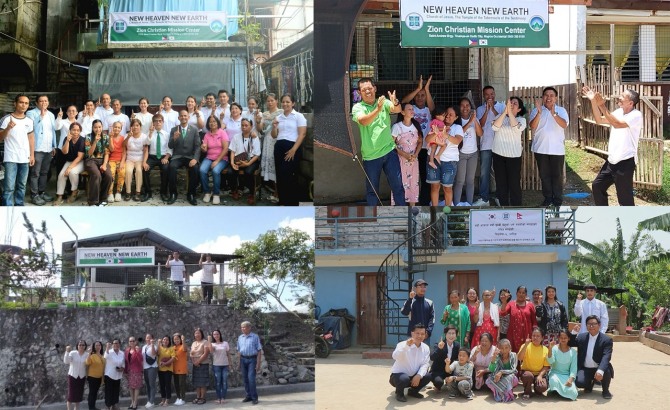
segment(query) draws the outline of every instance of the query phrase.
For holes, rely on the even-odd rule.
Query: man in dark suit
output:
[[[601,321],[597,315],[591,315],[586,318],[587,333],[577,334],[573,332],[579,332],[578,325],[573,330],[569,345],[577,347],[578,351],[578,360],[577,358],[578,369],[576,381],[576,387],[583,388],[585,393],[591,392],[595,381],[601,382],[602,386],[602,396],[606,399],[611,399],[612,395],[609,390],[611,380],[614,376],[614,371],[610,362],[613,349],[613,342],[610,337],[600,332]]]
[[[168,170],[169,189],[170,193],[168,204],[173,204],[177,198],[177,172],[180,167],[187,167],[188,173],[188,189],[187,200],[192,205],[197,205],[197,201],[195,196],[198,180],[198,168],[197,166],[200,155],[200,139],[198,130],[195,126],[188,124],[189,116],[187,110],[182,110],[179,115],[180,124],[172,128],[170,132],[171,136],[168,146],[173,151]]]
[[[458,331],[454,325],[448,325],[444,330],[446,341],[441,340],[436,345],[430,356],[432,363],[430,371],[430,379],[437,390],[441,390],[445,379],[448,375],[445,370],[445,366],[458,359],[460,347],[459,343],[456,340]]]

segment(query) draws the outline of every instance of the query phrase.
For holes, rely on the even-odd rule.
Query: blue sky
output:
[[[48,231],[53,235],[56,248],[60,249],[61,242],[74,240],[74,236],[61,219],[60,214],[64,217],[76,232],[80,239],[125,231],[149,228],[198,252],[231,253],[244,241],[253,240],[266,231],[283,226],[288,226],[306,231],[313,237],[314,233],[314,212],[313,207],[165,207],[112,207],[103,209],[83,207],[48,207],[2,208],[2,220],[0,224],[0,241],[23,247],[28,243],[21,213],[25,211],[33,224],[39,226],[42,220],[46,220]]]
[[[614,238],[616,234],[616,218],[619,218],[622,228],[624,240],[628,243],[631,235],[635,233],[637,225],[640,221],[670,212],[670,207],[651,206],[647,207],[601,207],[587,206],[585,207],[579,207],[576,213],[577,224],[576,229],[577,238],[593,243]],[[665,249],[670,249],[670,233],[658,231],[648,231]]]

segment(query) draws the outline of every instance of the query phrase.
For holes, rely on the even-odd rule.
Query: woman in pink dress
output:
[[[537,322],[535,308],[533,304],[527,300],[527,290],[525,286],[519,286],[517,289],[517,298],[506,305],[500,312],[500,316],[505,316],[510,315],[509,328],[508,326],[507,337],[510,341],[514,352],[518,352],[521,347],[525,342],[526,339],[530,339],[533,327],[537,326]]]
[[[400,161],[402,181],[405,192],[405,200],[409,206],[413,206],[418,202],[419,190],[419,174],[418,153],[422,146],[423,137],[420,124],[414,118],[414,106],[410,103],[404,103],[402,106],[402,111],[398,116],[397,121],[393,126],[391,132],[396,142],[398,154]],[[396,203],[392,197],[392,204]]]
[[[492,361],[496,348],[493,344],[493,338],[491,334],[484,332],[472,343],[478,343],[478,346],[474,347],[471,354],[470,359],[474,366],[473,375],[474,389],[479,390],[484,386],[487,377],[490,372],[489,367]]]
[[[129,347],[124,351],[125,361],[124,373],[127,378],[131,397],[130,409],[136,410],[140,390],[143,386],[143,357],[139,346],[134,336],[130,336],[129,339]]]
[[[492,337],[493,344],[496,344],[498,339],[499,319],[499,315],[498,306],[492,302],[495,291],[484,290],[482,296],[484,300],[479,304],[479,318],[473,339],[473,343],[477,343],[483,333],[489,333]]]

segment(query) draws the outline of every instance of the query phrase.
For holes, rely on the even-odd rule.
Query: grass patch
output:
[[[660,190],[640,189],[636,189],[638,195],[651,202],[654,202],[660,205],[666,205],[670,204],[670,156],[665,152],[663,159],[663,167],[662,186]]]

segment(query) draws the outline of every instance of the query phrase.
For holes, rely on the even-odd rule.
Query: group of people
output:
[[[397,205],[438,205],[442,190],[445,205],[470,206],[488,206],[494,202],[499,206],[522,206],[521,176],[524,132],[528,126],[532,131],[532,148],[542,185],[542,207],[561,207],[563,200],[565,152],[565,131],[570,121],[567,111],[557,104],[559,95],[555,87],[545,87],[526,121],[526,108],[521,98],[512,95],[506,102],[497,102],[493,86],[484,86],[482,93],[483,104],[476,108],[469,97],[462,97],[455,106],[437,107],[430,92],[431,77],[424,83],[421,76],[417,88],[400,101],[393,90],[387,96],[376,96],[376,87],[372,78],[360,78],[358,85],[362,100],[352,107],[352,118],[359,126],[361,137],[361,151],[366,179],[367,205],[381,205],[379,190],[381,171],[385,172],[392,194],[391,203]],[[610,113],[601,94],[584,87],[583,94],[590,99],[596,122],[611,126],[607,160],[592,185],[595,205],[607,205],[607,189],[615,183],[619,205],[634,205],[632,185],[643,115],[635,107],[639,101],[639,94],[633,90],[626,90],[619,98],[619,109]],[[479,167],[479,199],[475,201],[475,177]],[[496,198],[492,198],[490,190],[491,174],[495,177]],[[397,121],[392,125],[390,114],[397,114]]]
[[[610,360],[612,353],[612,339],[605,335],[609,320],[606,304],[595,298],[597,287],[591,284],[585,286],[586,299],[580,292],[574,306],[574,314],[582,321],[569,332],[566,306],[556,298],[556,288],[550,284],[543,290],[535,289],[531,300],[524,285],[516,289],[516,299],[512,301],[509,289],[499,290],[499,303],[492,302],[496,290],[484,290],[480,302],[475,288],[468,289],[466,300],[461,300],[460,292],[456,290],[449,293],[449,304],[445,307],[440,321],[444,326],[444,334],[431,350],[429,346],[435,319],[434,303],[426,297],[427,283],[422,279],[418,279],[401,311],[409,320],[408,340],[399,342],[393,353],[394,362],[390,382],[395,388],[396,400],[404,402],[406,387],[410,397],[423,398],[420,390],[431,382],[438,392],[446,385],[448,398],[456,398],[459,394],[469,399],[474,397],[473,390],[491,389],[495,401],[506,402],[515,399],[514,388],[521,383],[523,387],[522,399],[529,400],[532,394],[554,393],[575,401],[578,395],[577,387],[589,393],[596,381],[602,384],[602,395],[606,400],[612,397],[609,386],[614,373]]]
[[[191,381],[196,390],[195,404],[203,404],[210,379],[210,364],[215,377],[216,403],[221,404],[225,402],[228,386],[228,375],[234,364],[230,347],[219,329],[215,330],[206,338],[202,329],[195,328],[193,342],[188,347],[182,334],[178,333],[156,340],[150,332],[145,335],[144,346],[140,346],[141,341],[132,336],[128,338],[128,347],[122,350],[120,338],[104,344],[98,340],[89,347],[85,340],[79,340],[74,351],[68,344],[64,356],[64,363],[69,365],[67,399],[67,409],[77,409],[83,399],[84,387],[88,380],[88,410],[95,410],[97,397],[100,387],[104,384],[105,405],[107,409],[118,409],[121,379],[126,377],[131,396],[130,409],[137,409],[140,389],[146,386],[147,402],[144,408],[154,407],[157,393],[156,378],[159,382],[161,401],[158,405],[165,407],[170,404],[173,388],[177,398],[173,405],[185,405],[186,384],[189,359],[192,365]],[[244,381],[246,395],[243,402],[259,403],[256,388],[256,373],[261,369],[262,347],[259,336],[251,331],[251,323],[246,321],[241,324],[241,334],[238,338],[239,370]]]
[[[123,113],[121,102],[105,92],[96,103],[89,99],[80,113],[74,104],[54,115],[49,109],[48,95],[38,95],[35,109],[28,110],[30,102],[27,96],[17,95],[14,102],[15,111],[0,119],[0,141],[4,142],[3,164],[5,168],[2,202],[4,206],[23,205],[28,180],[32,204],[43,205],[48,202],[63,203],[68,181],[72,189],[67,202],[75,202],[79,194],[80,175],[84,170],[88,173],[87,200],[89,205],[103,206],[113,202],[146,201],[152,198],[151,171],[158,166],[160,173],[160,197],[167,205],[176,202],[178,196],[177,175],[179,168],[186,167],[188,175],[187,202],[197,206],[196,191],[202,185],[203,203],[221,204],[222,174],[226,175],[232,198],[238,200],[242,197],[238,178],[249,191],[248,204],[255,205],[255,174],[259,168],[263,179],[275,190],[270,200],[281,205],[299,205],[298,174],[307,125],[305,117],[294,109],[295,101],[292,95],[284,93],[278,101],[276,94],[267,94],[264,112],[257,97],[248,97],[246,110],[238,102],[231,102],[228,91],[220,89],[218,106],[214,93],[209,93],[198,102],[194,96],[187,97],[184,110],[178,112],[172,108],[172,97],[164,96],[156,113],[148,112],[149,100],[143,97],[138,100],[139,112],[132,112],[130,117]],[[58,175],[55,197],[47,192],[47,179],[53,157]]]

